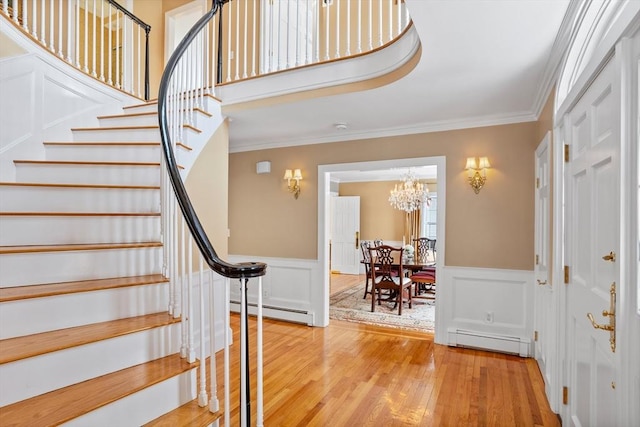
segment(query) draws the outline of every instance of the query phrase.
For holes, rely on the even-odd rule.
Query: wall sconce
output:
[[[472,157],[467,158],[465,169],[468,171],[468,180],[475,193],[478,194],[480,190],[484,185],[486,181],[486,169],[491,168],[489,161],[487,157],[480,157],[478,163],[476,163],[476,158]]]
[[[294,198],[297,199],[299,195],[301,189],[300,188],[299,182],[302,178],[301,169],[296,169],[292,172],[291,168],[285,171],[284,179],[287,180],[287,185],[288,191],[294,194]],[[292,181],[296,181],[292,184]]]

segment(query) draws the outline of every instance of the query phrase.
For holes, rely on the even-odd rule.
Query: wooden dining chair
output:
[[[366,275],[365,282],[365,290],[364,294],[363,299],[366,299],[368,293],[370,293],[369,289],[369,285],[371,277],[370,268],[371,270],[371,261],[369,249],[372,246],[370,241],[363,241],[360,243],[362,254],[363,259],[363,263],[365,266],[365,271]]]
[[[427,267],[415,272],[411,275],[412,283],[414,283],[414,296],[417,297],[424,293],[426,293],[425,299],[435,299],[435,288],[436,282],[435,267]],[[436,240],[423,237],[413,240],[416,242],[417,250],[416,252],[417,258],[421,263],[435,262],[435,248]]]
[[[370,263],[372,307],[370,311],[375,312],[376,295],[380,298],[380,290],[388,290],[395,293],[396,300],[396,304],[399,308],[398,314],[401,315],[404,301],[405,290],[408,300],[409,308],[412,308],[411,279],[398,272],[403,272],[402,258],[404,248],[397,248],[387,245],[382,245],[375,247],[369,248],[370,258]]]

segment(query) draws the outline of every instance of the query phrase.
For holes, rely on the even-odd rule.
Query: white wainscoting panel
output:
[[[264,262],[268,265],[266,274],[263,279],[263,298],[264,316],[289,321],[315,325],[317,308],[320,301],[314,302],[314,286],[319,286],[318,264],[316,260],[310,260],[279,258],[272,258],[238,255],[232,255],[228,257],[230,262],[246,262],[255,261]],[[257,301],[257,283],[256,279],[250,279],[248,287],[248,295],[249,313],[254,314]],[[239,311],[240,292],[239,281],[231,280],[231,293],[232,309]]]
[[[103,115],[121,113],[124,106],[143,102],[139,99],[117,90],[83,73],[33,42],[5,21],[0,19],[0,31],[18,44],[28,53],[17,56],[0,58],[0,141],[0,181],[15,181],[14,159],[44,159],[43,141],[71,141],[71,127],[98,126],[97,115]]]
[[[446,344],[454,346],[465,346],[518,354],[526,358],[532,354],[531,342],[533,326],[533,271],[492,269],[457,267],[446,267],[439,277],[438,293],[447,293],[437,306],[441,312],[437,319],[446,327],[447,339]]]

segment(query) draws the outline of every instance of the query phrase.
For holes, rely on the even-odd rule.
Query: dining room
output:
[[[406,330],[433,333],[435,326],[435,305],[438,215],[438,198],[437,165],[430,165],[355,172],[345,171],[331,174],[331,194],[330,289],[329,318],[361,323],[380,325]],[[375,261],[380,258],[379,249],[383,246],[393,250],[393,269],[402,268],[402,273],[393,273],[394,279],[409,283],[410,291],[398,292],[392,289],[374,289],[373,281],[382,279],[374,274],[382,267]],[[375,270],[372,276],[370,252],[373,256]]]

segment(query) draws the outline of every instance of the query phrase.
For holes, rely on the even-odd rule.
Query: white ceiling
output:
[[[375,135],[406,134],[536,120],[549,93],[560,59],[558,44],[553,46],[571,0],[405,0],[423,47],[420,62],[407,76],[386,86],[365,91],[309,99],[236,111],[230,114],[230,152],[239,151],[233,146],[284,146],[365,138]],[[347,123],[347,130],[336,130],[334,123]]]

